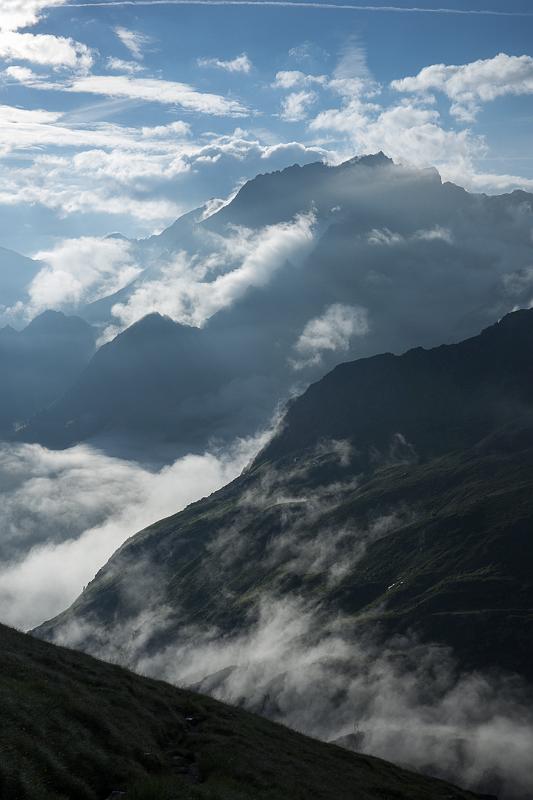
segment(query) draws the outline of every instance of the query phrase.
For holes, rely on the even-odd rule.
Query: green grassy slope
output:
[[[533,561],[533,449],[526,429],[510,447],[505,433],[463,453],[453,453],[422,464],[384,466],[367,479],[327,500],[306,516],[301,505],[280,503],[274,487],[261,506],[243,507],[243,497],[264,491],[265,481],[280,481],[280,490],[289,496],[312,496],[337,479],[349,478],[349,468],[331,471],[327,463],[310,468],[308,462],[289,479],[286,470],[262,463],[227,487],[177,515],[157,523],[129,540],[100,572],[70,609],[37,630],[40,636],[53,638],[66,624],[90,622],[90,632],[79,640],[80,647],[97,652],[112,625],[125,623],[142,609],[173,608],[175,613],[166,619],[164,634],[155,629],[150,647],[156,648],[177,638],[183,625],[216,626],[227,632],[245,629],[261,595],[277,597],[297,595],[332,613],[351,616],[355,625],[380,623],[386,633],[416,629],[423,637],[453,646],[464,667],[504,667],[533,680],[530,645],[533,635],[533,579],[530,566]],[[335,582],[328,579],[327,567],[318,570],[303,557],[332,540],[329,564],[347,566]],[[141,584],[137,592],[138,565],[158,576],[157,590],[144,595]],[[373,525],[382,518],[394,520],[384,536],[372,536]],[[354,535],[336,539],[335,531],[352,530]],[[236,536],[224,544],[224,534],[235,530]],[[288,534],[291,542],[277,550],[274,543],[285,541]],[[472,624],[481,635],[472,638]],[[357,555],[360,541],[365,543],[363,552]]]
[[[199,695],[144,678],[87,656],[45,643],[0,625],[0,798],[11,800],[104,800],[114,792],[124,792],[125,800],[376,800],[474,800],[476,795],[405,770],[378,759],[356,755],[335,746],[323,744],[241,710],[236,709]]]

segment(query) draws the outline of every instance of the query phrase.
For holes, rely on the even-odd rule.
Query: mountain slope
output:
[[[408,800],[475,800],[475,795],[376,759],[351,754],[337,747],[323,744],[216,701],[145,678],[85,656],[37,640],[0,625],[0,698],[3,710],[0,731],[0,794],[4,800],[58,800],[69,797],[78,800],[97,800],[118,794],[136,800],[174,798],[232,800],[291,798],[295,800],[360,798],[366,800],[388,796]]]
[[[527,797],[532,787],[526,776],[512,777],[509,763],[495,765],[496,754],[479,755],[477,725],[490,727],[496,714],[522,714],[531,739],[533,731],[526,700],[508,696],[514,681],[484,677],[487,698],[473,702],[470,686],[475,677],[460,679],[465,670],[493,675],[503,671],[533,683],[530,648],[533,626],[532,536],[533,502],[533,310],[513,313],[476,337],[456,345],[376,357],[342,365],[293,402],[279,432],[246,472],[226,488],[133,536],[105,565],[68,611],[38,628],[37,635],[139,666],[157,676],[191,684],[328,739],[344,737],[356,712],[361,714],[364,750],[398,759],[398,742],[382,732],[395,729],[394,705],[412,683],[420,700],[408,703],[404,714],[419,716],[418,703],[442,719],[465,692],[458,707],[470,709],[446,727],[432,722],[424,744],[400,747],[401,760],[458,781],[466,774],[471,786],[511,797]],[[381,692],[391,694],[385,722],[375,715]],[[426,748],[434,736],[443,748],[442,758],[434,759]]]
[[[2,317],[2,307],[9,307],[14,305],[19,301],[24,301],[27,296],[27,288],[42,267],[42,263],[28,258],[8,249],[0,247],[0,321]]]
[[[204,450],[210,440],[227,441],[267,424],[277,403],[289,396],[295,384],[303,388],[343,359],[353,359],[388,351],[401,352],[416,345],[432,346],[470,336],[512,308],[529,305],[533,196],[522,192],[495,198],[471,194],[452,184],[443,183],[435,170],[415,170],[395,165],[382,154],[354,159],[334,168],[318,163],[260,176],[244,185],[232,201],[204,220],[200,212],[191,212],[160,235],[135,244],[146,270],[113,298],[101,299],[90,312],[126,326],[150,311],[164,312],[184,326],[198,325],[190,353],[201,358],[204,370],[190,369],[182,347],[171,345],[176,338],[168,325],[168,347],[148,334],[142,347],[147,361],[131,360],[121,367],[118,348],[95,360],[77,389],[70,392],[38,428],[29,427],[26,438],[60,447],[97,434],[144,437],[144,443],[168,441],[178,449]],[[125,382],[134,389],[127,401],[132,413],[119,420],[115,412],[115,383],[107,384],[108,365],[113,359]],[[162,380],[170,391],[159,397],[153,415],[144,412],[152,402],[150,382],[144,379],[145,363],[160,362]],[[164,365],[161,352],[169,353]]]
[[[20,332],[7,327],[0,330],[0,372],[3,388],[0,404],[0,434],[7,435],[14,423],[20,424],[61,396],[74,379],[80,374],[94,352],[95,346],[95,331],[84,321],[76,317],[68,317],[59,312],[47,311],[37,317]]]
[[[53,406],[36,416],[28,427],[20,432],[19,439],[39,442],[49,447],[66,447],[74,442],[100,435],[118,439],[122,435],[127,444],[135,442],[135,436],[152,444],[173,442],[172,454],[176,457],[176,439],[182,449],[202,447],[208,438],[213,416],[222,416],[223,408],[217,408],[217,390],[232,378],[226,359],[206,349],[203,337],[197,328],[179,325],[167,317],[151,313],[98,350],[79,378]],[[206,410],[206,419],[202,420],[202,410]],[[207,412],[206,406],[211,406],[211,417]]]

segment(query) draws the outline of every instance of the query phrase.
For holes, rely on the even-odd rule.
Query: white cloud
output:
[[[199,58],[197,61],[198,65],[202,67],[210,67],[220,69],[232,73],[241,73],[248,74],[252,68],[252,63],[246,53],[242,53],[242,54],[230,60],[223,60],[216,58]]]
[[[418,241],[435,241],[439,240],[451,244],[453,243],[453,236],[450,230],[441,226],[436,226],[430,229],[421,229],[408,236],[392,231],[387,228],[381,229],[372,229],[367,236],[367,240],[370,245],[377,246],[385,246],[390,247]]]
[[[323,86],[327,85],[329,79],[324,75],[309,75],[297,70],[285,70],[276,72],[275,80],[271,87],[286,90],[308,86],[317,85]]]
[[[58,86],[58,88],[68,92],[96,94],[113,97],[124,97],[151,102],[180,106],[190,111],[218,116],[249,116],[249,111],[239,101],[226,98],[220,95],[200,92],[188,85],[183,83],[152,78],[134,78],[130,76],[89,75],[74,80],[69,84]]]
[[[435,97],[428,92],[439,88],[447,93],[454,102],[454,114],[465,123],[478,99],[487,100],[508,92],[519,93],[532,91],[531,67],[533,60],[528,56],[515,57],[502,54],[494,58],[458,67],[439,65],[427,67],[416,76],[393,81],[391,86],[399,91],[412,93],[400,101],[389,105],[379,98],[379,88],[368,77],[358,78],[335,77],[328,82],[328,87],[342,96],[340,106],[323,109],[309,124],[309,130],[316,133],[325,131],[338,136],[339,161],[355,153],[370,153],[382,150],[398,163],[407,163],[417,167],[435,166],[445,180],[453,181],[470,190],[493,193],[517,188],[532,189],[533,180],[513,175],[497,175],[483,171],[478,165],[489,150],[484,136],[475,134],[468,128],[459,129],[446,127],[438,110],[434,107]]]
[[[272,84],[272,88],[286,90],[308,88],[312,87],[329,89],[339,94],[349,97],[358,96],[364,92],[368,94],[376,93],[377,89],[366,62],[366,52],[357,42],[350,42],[343,50],[340,58],[332,76],[307,74],[299,70],[283,70],[276,73],[275,80]]]
[[[283,100],[280,115],[280,117],[286,121],[291,122],[300,121],[306,118],[309,106],[313,105],[317,100],[317,96],[315,92],[309,91],[301,91],[288,94]]]
[[[266,434],[253,439],[238,441],[225,452],[209,452],[202,455],[188,455],[156,471],[150,471],[132,462],[106,456],[90,447],[81,445],[62,451],[50,451],[37,445],[0,445],[0,528],[2,532],[1,549],[12,555],[3,559],[0,571],[0,617],[5,623],[24,628],[33,627],[61,611],[73,601],[82,588],[120,545],[137,530],[178,511],[190,503],[214,491],[235,478],[266,441]]]
[[[335,79],[358,79],[368,81],[372,80],[371,75],[367,62],[367,57],[365,48],[355,37],[351,37],[347,44],[343,48],[338,62],[334,72]]]
[[[117,72],[131,74],[142,72],[144,67],[134,61],[128,61],[114,57],[108,57],[106,64],[108,70]]]
[[[87,70],[92,66],[93,59],[90,49],[85,45],[68,38],[45,34],[22,33],[15,31],[0,31],[0,57],[8,61],[13,60],[22,60],[53,67],[67,67],[72,69]]]
[[[140,268],[135,264],[129,241],[114,238],[102,239],[87,237],[62,241],[51,250],[38,252],[35,257],[46,264],[35,277],[29,287],[30,307],[28,311],[30,318],[44,309],[60,309],[92,301],[112,293],[126,285],[139,274]]]
[[[6,68],[3,74],[8,78],[12,79],[19,83],[23,83],[25,85],[31,85],[39,80],[39,76],[30,69],[22,66],[12,66],[7,68]]]
[[[296,143],[268,144],[240,129],[223,136],[212,134],[194,141],[189,124],[177,119],[165,124],[135,128],[106,123],[93,124],[70,119],[61,113],[39,109],[31,111],[10,106],[0,106],[0,152],[8,157],[0,174],[0,205],[38,204],[55,210],[62,215],[105,212],[134,218],[141,231],[148,233],[169,223],[186,210],[201,205],[216,191],[225,194],[244,176],[252,177],[269,163],[278,168],[294,161],[324,158],[326,151]],[[189,204],[185,207],[168,198],[163,190],[178,179],[182,180],[189,175],[187,187],[181,191]],[[18,163],[9,158],[9,153],[26,150],[25,161]],[[63,148],[60,155],[55,154],[55,148]]]
[[[366,335],[370,329],[367,310],[361,307],[336,303],[327,307],[322,315],[307,322],[302,333],[294,346],[297,356],[289,361],[295,370],[319,364],[324,351],[347,351],[353,337]]]
[[[57,36],[50,34],[33,34],[19,30],[37,24],[44,9],[65,4],[66,0],[0,0],[0,58],[8,61],[15,60],[27,61],[56,68],[63,67],[84,71],[88,70],[93,62],[92,53],[87,46],[68,37]]]
[[[182,139],[188,137],[191,133],[191,126],[187,123],[183,121],[175,121],[164,125],[152,126],[146,126],[141,128],[142,136],[151,138],[153,137],[162,138],[170,136]]]
[[[473,135],[469,130],[448,130],[443,127],[438,111],[409,102],[385,108],[356,97],[338,108],[328,109],[319,113],[310,123],[310,129],[314,131],[328,130],[343,134],[350,148],[362,153],[383,151],[397,162],[411,164],[418,167],[436,166],[446,180],[456,175],[462,175],[461,185],[468,185],[468,177],[475,172],[473,165],[474,159],[483,155],[487,149],[482,137]]]
[[[42,14],[45,9],[60,6],[65,4],[68,0],[1,0],[0,5],[0,30],[15,30],[31,26],[37,23]]]
[[[114,305],[112,312],[121,329],[127,327],[147,314],[156,311],[184,324],[200,326],[217,311],[229,306],[253,287],[265,286],[273,274],[289,261],[302,258],[309,250],[314,240],[314,217],[310,214],[297,216],[292,222],[268,226],[257,232],[240,228],[228,237],[212,236],[212,251],[207,258],[208,263],[190,261],[183,252],[171,264],[162,268],[158,278],[141,283],[126,303]],[[215,263],[227,270],[210,281],[205,276]],[[116,334],[117,328],[113,327],[107,334],[107,339]]]
[[[481,104],[505,95],[533,94],[533,58],[527,55],[517,56],[509,56],[503,52],[492,58],[474,61],[463,65],[454,65],[436,64],[423,68],[417,75],[396,80],[391,83],[392,88],[400,92],[417,93],[426,93],[432,91],[441,91],[453,102],[450,112],[462,121],[472,121],[476,116]]]
[[[143,60],[143,48],[152,42],[150,37],[141,32],[132,30],[119,26],[114,29],[117,36],[122,43],[130,52],[133,58],[139,60]]]

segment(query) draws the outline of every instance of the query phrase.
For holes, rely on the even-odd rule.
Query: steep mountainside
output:
[[[386,689],[404,687],[403,671],[426,669],[424,704],[449,691],[447,655],[435,659],[429,641],[449,648],[463,670],[510,671],[532,681],[533,581],[531,576],[533,500],[533,310],[513,313],[480,335],[457,345],[370,358],[338,367],[291,405],[280,431],[244,474],[224,489],[132,537],[103,568],[70,609],[37,630],[38,635],[122,660],[163,676],[198,686],[330,739],[344,735],[356,710],[367,727],[366,750],[396,753],[382,743],[374,718],[377,698],[364,704],[352,688],[366,672],[393,675]],[[448,741],[446,775],[461,776],[474,755],[474,734],[460,753],[456,728],[437,734]],[[509,781],[494,764],[474,776],[468,771],[470,784],[493,791]],[[440,772],[422,746],[401,755],[406,761]],[[518,788],[506,789],[505,797],[524,797],[524,787],[516,777]],[[486,698],[476,720],[494,711]]]
[[[2,394],[0,400],[0,435],[8,435],[15,423],[21,424],[38,411],[46,407],[60,396],[82,371],[95,351],[95,332],[82,318],[68,317],[59,312],[47,311],[37,317],[25,328],[19,332],[7,326],[0,330],[0,374],[2,378]]]
[[[133,437],[201,451],[211,439],[224,440],[250,433],[266,423],[279,400],[288,397],[294,384],[305,387],[342,359],[353,359],[391,350],[398,353],[417,345],[432,346],[470,336],[512,308],[530,303],[532,196],[521,191],[498,197],[474,195],[441,180],[436,170],[414,170],[395,165],[382,154],[354,159],[335,168],[318,163],[259,176],[246,184],[229,204],[205,219],[202,212],[191,212],[158,236],[134,244],[136,259],[146,267],[131,285],[85,309],[92,322],[130,324],[150,311],[160,311],[181,324],[153,333],[153,323],[137,328],[133,338],[142,344],[144,359],[122,359],[129,331],[97,356],[78,384],[24,436],[58,447],[98,435]],[[108,375],[115,371],[130,390],[127,396]],[[157,376],[144,377],[149,363],[158,363]],[[164,393],[155,393],[153,380],[167,388]],[[125,403],[126,414],[116,414]]]
[[[256,800],[265,799],[322,800],[371,800],[386,797],[410,800],[475,800],[476,795],[402,769],[378,759],[354,755],[338,747],[323,744],[248,713],[201,696],[153,681],[85,656],[38,641],[0,625],[0,698],[3,710],[0,731],[0,794],[3,800],[99,800],[119,796],[134,800],[202,800]]]
[[[42,263],[28,258],[8,249],[0,247],[0,323],[2,320],[4,308],[15,305],[19,301],[26,300],[28,286],[42,267]]]

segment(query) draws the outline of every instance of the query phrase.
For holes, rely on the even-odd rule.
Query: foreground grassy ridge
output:
[[[241,710],[142,676],[0,626],[0,797],[5,800],[104,800],[114,791],[123,791],[127,800],[318,800],[471,800],[478,796],[368,756],[359,756],[332,745],[326,745]]]

